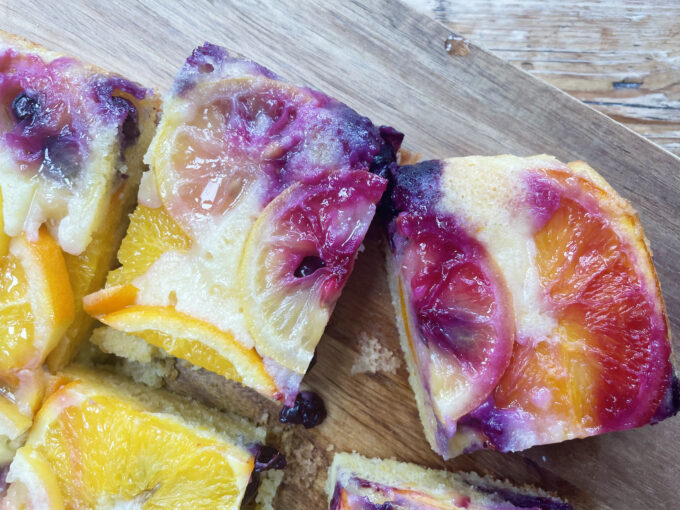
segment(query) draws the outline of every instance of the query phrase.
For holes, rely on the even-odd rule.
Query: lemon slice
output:
[[[264,209],[251,231],[245,246],[239,270],[243,294],[244,312],[249,330],[260,353],[272,358],[285,367],[298,373],[304,374],[320,339],[331,312],[352,269],[357,252],[365,235],[384,187],[384,180],[367,172],[337,172],[322,177],[313,183],[296,183],[281,193]]]
[[[55,241],[43,226],[39,232],[36,242],[29,242],[24,235],[12,239],[8,254],[0,260],[0,273],[3,277],[0,286],[0,374],[5,376],[19,369],[35,369],[41,366],[47,354],[52,350],[74,318],[74,300],[63,256]]]
[[[229,334],[208,323],[179,312],[170,307],[132,305],[98,318],[101,322],[120,331],[133,334],[162,349],[173,356],[184,359],[196,365],[253,388],[265,395],[276,398],[276,387],[265,369],[262,359],[254,349],[247,349],[240,344]]]
[[[66,377],[65,383],[48,398],[37,416],[26,445],[19,450],[10,470],[7,508],[136,508],[159,509],[186,508],[188,504],[195,510],[219,508],[238,510],[254,466],[253,455],[238,443],[238,431],[230,437],[219,428],[224,423],[216,416],[204,425],[202,420],[209,414],[186,402],[178,403],[168,395],[141,389],[120,381],[116,386],[89,380],[77,380],[70,383]]]
[[[172,217],[177,219],[187,231],[197,236],[235,208],[253,188],[260,192],[264,184],[255,187],[256,181],[265,179],[276,159],[285,153],[284,145],[293,143],[290,135],[281,133],[291,123],[296,111],[315,100],[308,90],[261,76],[246,76],[201,82],[192,90],[190,103],[181,96],[167,98],[164,104],[164,118],[147,155],[147,162],[153,170],[162,202]],[[305,135],[310,146],[316,146],[312,142],[318,127],[310,127]],[[323,158],[319,155],[317,163],[323,163]]]

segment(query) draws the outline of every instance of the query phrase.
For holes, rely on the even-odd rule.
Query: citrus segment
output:
[[[265,208],[249,234],[239,268],[247,323],[259,352],[276,360],[288,369],[300,373],[305,372],[331,312],[352,269],[357,251],[365,235],[385,185],[384,180],[371,174],[345,173],[338,172],[323,177],[315,182],[294,184],[285,190]]]
[[[275,397],[277,393],[274,384],[266,371],[262,360],[254,349],[247,349],[234,340],[232,336],[207,323],[176,311],[169,307],[159,307],[134,305],[103,316],[99,320],[110,327],[141,337],[151,344],[161,348],[170,354],[249,386],[270,397]]]
[[[107,280],[107,286],[119,285],[131,283],[135,278],[145,273],[158,258],[164,253],[171,250],[186,251],[191,247],[191,240],[172,217],[167,212],[163,207],[155,208],[149,208],[139,204],[130,218],[130,225],[118,251],[118,257],[121,267],[109,273]]]

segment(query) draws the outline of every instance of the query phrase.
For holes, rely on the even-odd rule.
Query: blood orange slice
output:
[[[545,296],[558,322],[555,338],[527,339],[516,348],[511,365],[496,392],[496,406],[517,407],[532,413],[539,421],[564,420],[570,433],[579,436],[592,433],[631,428],[645,424],[653,417],[664,393],[669,371],[670,346],[662,302],[639,222],[629,205],[605,187],[598,186],[595,179],[555,170],[531,173],[529,184],[534,195],[552,196],[549,208],[541,211],[541,225],[534,237],[536,245],[536,265]],[[577,169],[587,173],[589,168],[579,165]]]

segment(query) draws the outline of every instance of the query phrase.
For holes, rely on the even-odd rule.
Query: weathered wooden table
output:
[[[656,0],[641,2],[618,0],[606,2],[590,1],[565,2],[556,0],[511,2],[482,0],[459,2],[447,0],[405,0],[410,6],[443,22],[455,32],[537,77],[565,91],[672,152],[680,155],[680,2],[671,0]]]

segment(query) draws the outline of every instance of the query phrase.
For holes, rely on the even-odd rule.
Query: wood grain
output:
[[[640,2],[627,0],[562,2],[558,0],[508,2],[489,0],[477,0],[470,2],[455,2],[448,0],[405,0],[410,6],[443,22],[453,31],[481,46],[507,61],[554,85],[636,131],[675,154],[680,154],[680,2],[665,0]]]
[[[310,84],[340,98],[376,122],[394,125],[406,133],[406,145],[426,158],[476,154],[515,153],[519,155],[548,152],[565,161],[583,158],[601,172],[639,211],[650,238],[676,339],[680,330],[680,282],[677,254],[680,250],[680,160],[549,85],[471,45],[468,56],[452,58],[443,48],[450,30],[434,20],[388,0],[378,0],[369,6],[354,2],[332,4],[287,0],[263,4],[255,1],[233,3],[198,0],[189,6],[157,0],[126,4],[110,1],[76,1],[68,2],[0,1],[0,27],[120,72],[162,91],[168,88],[173,75],[193,47],[207,39],[254,58],[294,82]],[[680,494],[680,419],[673,419],[657,426],[532,449],[524,453],[505,455],[490,451],[465,455],[444,464],[426,445],[403,366],[396,374],[349,374],[358,351],[357,340],[361,333],[378,336],[395,353],[398,347],[377,232],[371,231],[352,277],[334,313],[318,351],[318,362],[304,381],[327,401],[330,416],[322,426],[308,431],[275,426],[271,432],[298,446],[277,502],[280,509],[316,510],[324,507],[324,468],[335,450],[356,450],[365,454],[419,462],[430,466],[485,471],[519,483],[530,482],[560,493],[582,509],[675,508]],[[218,407],[235,408],[263,421],[275,422],[276,406],[246,391],[233,393],[219,377],[182,369],[172,388],[196,395]],[[313,459],[317,477],[308,474],[309,463],[298,462],[303,455]]]

